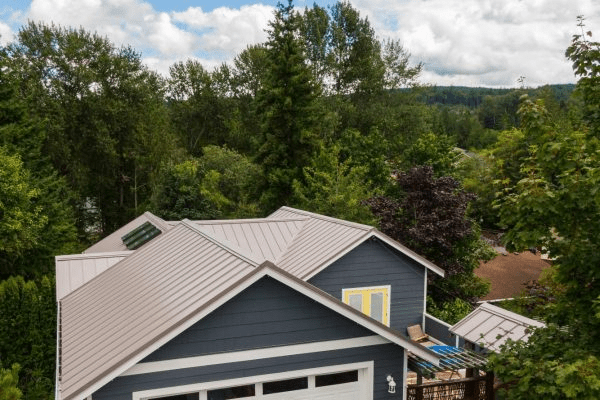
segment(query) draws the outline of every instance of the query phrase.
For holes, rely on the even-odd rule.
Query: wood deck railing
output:
[[[460,379],[441,382],[435,382],[418,385],[408,385],[407,392],[407,400],[495,400],[493,385],[494,381],[493,373],[489,373],[484,376]]]

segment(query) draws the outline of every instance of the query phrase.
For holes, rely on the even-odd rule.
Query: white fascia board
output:
[[[126,376],[167,371],[205,366],[224,364],[304,354],[355,348],[391,343],[388,340],[378,335],[364,337],[289,345],[222,353],[151,362],[139,363],[134,366],[119,376]]]
[[[373,392],[374,361],[365,361],[356,363],[336,365],[298,370],[294,370],[268,374],[243,377],[224,380],[199,383],[138,391],[132,393],[132,400],[144,400],[150,398],[169,396],[205,390],[211,390],[226,387],[232,387],[264,382],[294,378],[308,375],[327,374],[355,370],[366,370],[367,372],[365,383],[369,390],[363,400],[372,400]]]
[[[220,296],[217,296],[217,300],[212,303],[208,306],[189,318],[170,332],[157,340],[138,354],[117,367],[95,383],[86,389],[80,392],[71,397],[75,399],[88,397],[111,381],[125,372],[149,355],[179,335],[222,305],[236,296],[244,290],[263,277],[266,274],[255,273],[256,270],[249,273],[230,289],[225,289]]]
[[[302,294],[310,298],[370,330],[391,342],[409,350],[416,355],[438,366],[440,359],[435,353],[423,347],[389,331],[387,327],[344,304],[338,300],[307,283],[293,279],[277,267],[264,266],[254,270],[215,297],[214,301],[204,308],[184,321],[174,329],[161,337],[135,356],[115,368],[89,387],[71,396],[71,400],[88,397],[114,379],[127,371],[146,357],[227,302],[265,276],[269,276]]]
[[[64,261],[84,259],[108,258],[121,257],[125,257],[134,253],[134,250],[128,250],[126,251],[103,252],[97,253],[86,253],[67,255],[59,255],[55,256],[55,261]]]
[[[445,275],[445,271],[418,254],[402,245],[396,241],[384,235],[380,231],[375,230],[371,236],[375,237],[389,245],[398,251],[404,254],[415,261],[442,277],[446,276]]]
[[[326,293],[311,285],[311,288],[306,286],[310,284],[304,282],[300,283],[293,280],[273,268],[268,268],[266,274],[306,296],[342,315],[360,325],[387,339],[391,342],[409,350],[416,355],[438,366],[440,359],[438,355],[422,346],[389,331],[389,328],[354,309]]]

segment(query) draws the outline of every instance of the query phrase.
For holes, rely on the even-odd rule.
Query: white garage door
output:
[[[145,400],[225,400],[236,399],[259,400],[372,400],[373,388],[373,371],[372,362],[357,364],[281,373],[204,384],[196,390],[186,390],[182,387],[157,390],[154,396],[134,396],[134,398]]]

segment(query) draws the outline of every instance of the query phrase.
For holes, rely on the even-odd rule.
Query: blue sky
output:
[[[600,1],[593,0],[350,0],[352,6],[368,19],[380,39],[398,39],[412,55],[411,61],[425,63],[420,82],[431,84],[498,87],[516,87],[518,78],[523,75],[527,86],[536,86],[552,83],[566,83],[575,81],[570,65],[563,55],[573,35],[577,33],[576,15],[586,15],[586,29],[600,36]],[[191,58],[196,59],[209,69],[230,61],[248,45],[265,41],[265,31],[277,1],[269,0],[258,2],[239,0],[216,1],[176,0],[2,0],[0,7],[0,43],[5,44],[14,38],[20,27],[28,20],[51,22],[65,26],[83,27],[106,36],[117,45],[131,45],[142,53],[143,61],[151,68],[165,75],[173,63]],[[312,7],[313,1],[295,0],[296,8]],[[333,4],[331,0],[317,0],[317,4],[325,6]]]

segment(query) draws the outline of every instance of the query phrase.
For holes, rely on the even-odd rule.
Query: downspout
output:
[[[57,318],[56,341],[56,369],[55,378],[56,376],[55,383],[55,394],[54,399],[59,400],[59,384],[60,378],[59,380],[60,372],[60,354],[61,350],[60,343],[60,322],[61,318],[60,311],[61,311],[60,306],[60,301],[57,301]]]

